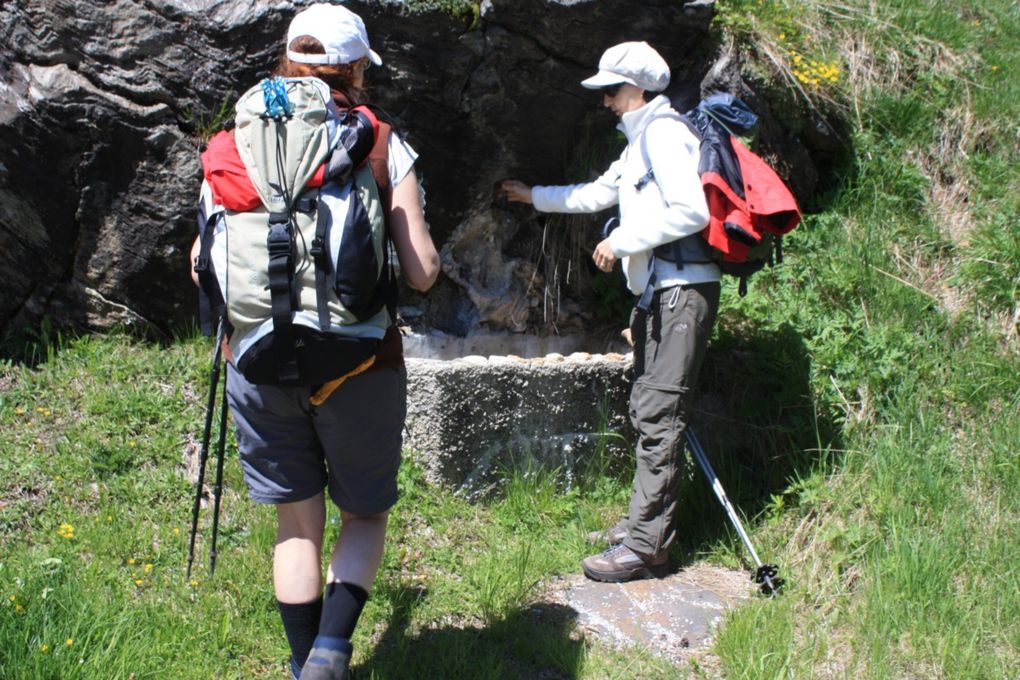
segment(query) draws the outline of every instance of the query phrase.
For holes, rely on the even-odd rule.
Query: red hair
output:
[[[284,77],[316,77],[327,83],[331,88],[344,94],[352,106],[367,103],[367,94],[365,89],[354,86],[353,82],[354,76],[355,62],[344,64],[307,64],[295,62],[288,58],[286,47],[272,75]],[[290,51],[306,54],[325,54],[325,50],[320,41],[310,36],[305,35],[295,38],[290,45]]]

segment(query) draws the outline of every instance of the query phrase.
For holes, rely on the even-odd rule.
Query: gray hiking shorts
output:
[[[397,472],[401,461],[402,431],[406,414],[406,370],[402,367],[369,371],[348,379],[319,407],[310,406],[310,388],[285,388],[251,384],[236,370],[229,370],[227,386],[229,404],[232,410],[243,472],[252,499],[257,502],[271,504],[295,502],[311,498],[328,486],[329,496],[341,510],[360,515],[372,515],[388,510],[397,500]]]

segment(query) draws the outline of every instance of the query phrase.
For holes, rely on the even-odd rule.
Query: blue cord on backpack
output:
[[[271,118],[278,120],[290,116],[294,110],[294,104],[288,100],[285,80],[281,77],[275,77],[270,79],[263,79],[261,82],[266,110],[265,116]]]

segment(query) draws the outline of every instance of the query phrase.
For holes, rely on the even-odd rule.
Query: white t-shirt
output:
[[[418,155],[406,141],[395,132],[390,133],[388,145],[388,167],[391,189],[396,187],[412,169]],[[424,212],[426,202],[424,188],[419,181],[418,188],[420,205]]]
[[[412,147],[395,132],[390,133],[388,145],[388,170],[391,186],[396,187],[412,168],[418,156]]]

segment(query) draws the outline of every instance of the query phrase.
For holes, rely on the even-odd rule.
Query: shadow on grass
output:
[[[352,669],[353,680],[415,680],[422,678],[470,679],[475,680],[527,679],[566,680],[579,677],[585,654],[585,644],[573,632],[577,613],[569,607],[545,603],[510,612],[506,617],[486,622],[476,621],[443,623],[425,630],[411,630],[412,611],[427,597],[427,591],[419,587],[400,585],[386,593],[391,603],[392,613],[385,632],[373,647],[371,657]]]
[[[817,403],[810,384],[810,356],[799,332],[787,323],[774,329],[728,328],[723,324],[709,348],[699,380],[700,389],[690,421],[729,499],[742,517],[753,518],[781,498],[785,504],[798,502],[790,485],[833,461],[831,456],[842,448],[840,427]],[[690,459],[682,488],[677,516],[681,552],[689,556],[728,535],[739,542],[703,471]],[[739,553],[750,567],[752,559],[741,546]]]
[[[125,325],[112,326],[103,330],[86,330],[83,322],[79,326],[69,325],[60,325],[46,317],[33,325],[16,326],[12,323],[6,326],[0,326],[0,363],[7,362],[30,369],[54,361],[61,351],[81,341],[122,336],[139,346],[165,348],[200,337],[201,333],[197,323],[179,324],[165,331],[154,326],[141,327]],[[215,343],[212,336],[204,339],[211,348]]]

